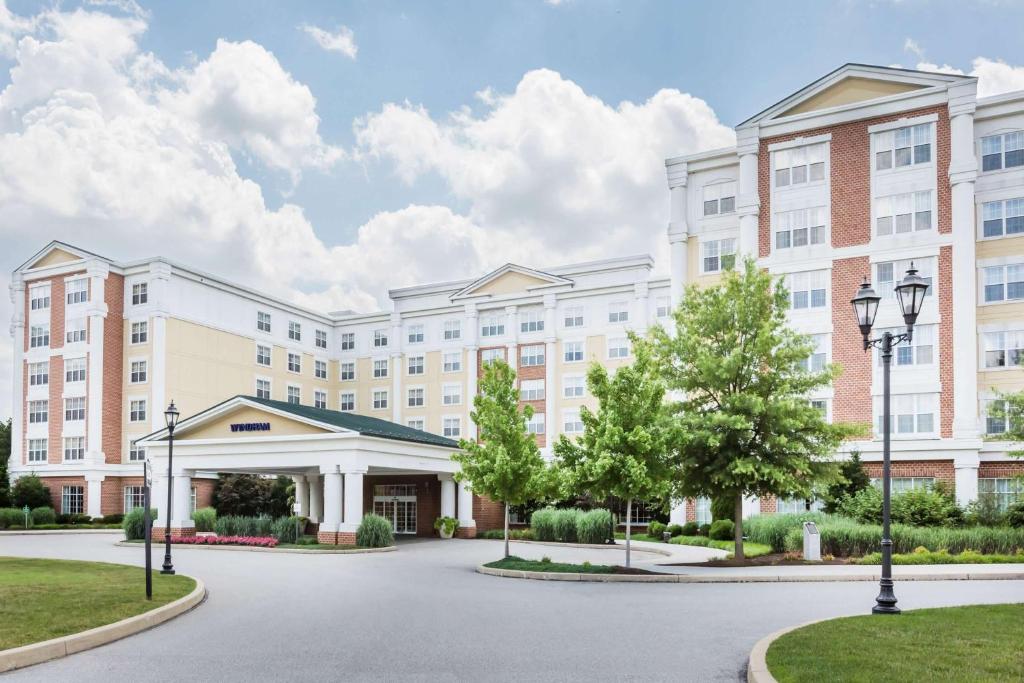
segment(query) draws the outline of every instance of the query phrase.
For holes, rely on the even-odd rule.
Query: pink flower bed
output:
[[[272,548],[279,544],[277,539],[272,537],[228,536],[196,536],[194,537],[175,537],[171,539],[172,543],[194,545],[235,545],[253,547],[259,547]]]

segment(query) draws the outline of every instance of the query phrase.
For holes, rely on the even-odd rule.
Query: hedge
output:
[[[539,541],[577,543],[602,543],[607,539],[612,520],[610,511],[599,508],[584,512],[575,508],[559,509],[548,507],[534,511],[530,518],[531,530],[535,539]]]
[[[920,546],[932,551],[946,550],[953,554],[971,550],[986,554],[1012,554],[1024,547],[1024,529],[984,527],[952,528],[944,527],[913,527],[894,523],[892,527],[893,553],[910,553]],[[822,553],[842,557],[856,557],[879,551],[882,526],[861,524],[841,518],[833,518],[818,525]],[[788,551],[801,551],[803,544],[803,533],[801,528],[793,528],[786,534],[784,548]]]
[[[743,531],[747,540],[771,546],[774,552],[784,552],[786,548],[786,535],[794,529],[800,529],[802,535],[802,526],[805,521],[812,521],[820,525],[831,519],[843,519],[815,512],[804,512],[792,514],[779,514],[757,515],[745,520],[743,524]]]
[[[228,515],[217,518],[214,524],[214,530],[218,536],[231,536],[264,537],[272,535],[273,520],[269,517],[254,517]]]

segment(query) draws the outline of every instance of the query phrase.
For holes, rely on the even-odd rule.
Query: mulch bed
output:
[[[837,558],[830,560],[824,560],[820,562],[810,562],[786,553],[775,553],[742,560],[730,559],[721,559],[704,562],[682,563],[673,564],[668,566],[717,567],[732,567],[785,566],[811,565],[815,566],[826,565],[843,565],[852,563],[852,558]]]

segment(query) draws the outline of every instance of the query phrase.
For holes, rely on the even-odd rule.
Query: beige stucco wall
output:
[[[308,435],[324,433],[328,430],[287,418],[272,414],[266,411],[246,406],[242,406],[193,429],[182,432],[176,439],[184,441],[195,439],[249,438],[260,435],[281,436]],[[271,424],[269,432],[231,432],[230,424],[264,422]]]
[[[462,430],[466,430],[471,397],[467,397],[467,352],[460,350],[462,371],[447,373],[443,372],[443,351],[426,352],[421,354],[410,349],[403,358],[400,402],[403,425],[410,419],[423,418],[425,431],[440,434],[443,428],[443,416],[460,416],[462,420]],[[442,404],[442,393],[444,384],[460,384],[462,400],[459,405],[446,406]],[[408,406],[408,388],[421,387],[425,389],[425,406],[413,408]],[[425,367],[423,375],[409,375],[407,357],[423,354]]]

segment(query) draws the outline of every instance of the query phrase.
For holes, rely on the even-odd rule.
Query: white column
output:
[[[92,517],[98,517],[102,515],[102,483],[105,478],[104,475],[95,473],[87,473],[85,476],[87,486],[86,499],[87,508],[85,513]]]
[[[13,312],[10,327],[13,350],[12,375],[12,402],[11,457],[8,472],[22,466],[25,447],[23,429],[25,398],[23,394],[24,385],[25,317],[25,285],[20,274],[15,274],[10,285],[10,296],[13,307]]]
[[[167,478],[166,455],[162,458],[154,461],[151,489],[151,506],[157,510],[157,516],[154,522],[154,527],[167,528]]]
[[[292,476],[295,487],[295,498],[300,507],[298,515],[309,518],[309,489],[305,475]]]
[[[978,475],[980,460],[976,452],[962,455],[957,455],[954,460],[955,482],[955,493],[957,504],[963,507],[978,499]]]
[[[507,343],[507,359],[508,363],[513,370],[517,370],[519,362],[517,344],[519,328],[517,314],[517,307],[513,305],[505,307],[506,317],[506,335],[509,340]]]
[[[463,322],[463,330],[465,334],[466,369],[467,383],[465,400],[466,410],[466,433],[468,439],[477,439],[477,426],[468,416],[469,410],[473,404],[473,400],[477,393],[477,379],[478,369],[477,365],[478,351],[477,337],[478,333],[478,316],[475,304],[467,302]]]
[[[171,517],[171,528],[181,529],[193,527],[194,523],[191,517],[190,505],[191,499],[191,476],[192,472],[184,470],[174,474],[172,487],[173,493],[173,507]]]
[[[344,476],[344,520],[338,531],[356,532],[363,517],[363,487],[365,470],[362,471],[345,471]]]
[[[688,278],[688,254],[687,187],[688,173],[686,161],[666,161],[666,167],[670,197],[670,221],[668,227],[668,236],[670,244],[670,286],[671,304],[674,309],[681,299]]]
[[[321,514],[323,495],[323,490],[319,474],[311,474],[305,476],[309,486],[309,520],[315,523],[322,519],[322,512]]]
[[[552,293],[544,296],[545,316],[545,436],[546,446],[544,450],[551,457],[553,446],[558,434],[555,409],[557,397],[560,396],[555,372],[557,348],[557,332],[556,297]]]
[[[442,517],[455,517],[456,509],[456,486],[451,474],[439,474],[438,477],[440,481],[441,495],[441,500],[440,513]]]
[[[475,521],[473,517],[472,493],[468,486],[467,482],[463,481],[458,483],[458,516],[460,528],[464,529],[471,528],[475,528]]]
[[[89,321],[88,360],[87,429],[87,459],[96,465],[102,465],[105,461],[102,449],[103,424],[104,330],[108,309],[105,299],[105,281],[109,272],[107,264],[99,262],[91,262],[87,268],[90,289],[87,313]]]
[[[392,421],[400,424],[402,411],[401,380],[405,370],[402,354],[403,344],[402,330],[400,313],[396,312],[391,313],[391,329],[389,343],[391,350],[392,389],[391,393]]]
[[[644,336],[649,326],[649,287],[647,281],[636,282],[634,286],[635,296],[633,323],[632,327],[638,335]]]
[[[759,231],[758,219],[760,203],[758,188],[758,150],[759,140],[757,128],[737,130],[737,153],[739,157],[739,176],[737,190],[737,212],[740,222],[740,235],[737,250],[739,258],[750,256],[757,258],[759,253],[758,237]]]
[[[342,520],[342,477],[336,466],[331,466],[332,471],[324,471],[323,500],[323,517],[318,531],[331,533],[337,531]]]
[[[158,430],[164,427],[163,411],[169,403],[166,384],[167,346],[167,330],[168,290],[171,267],[162,261],[156,261],[150,264],[150,277],[148,281],[148,296],[151,309],[151,330],[152,350],[151,367],[149,368],[152,406],[150,408],[152,430]]]

